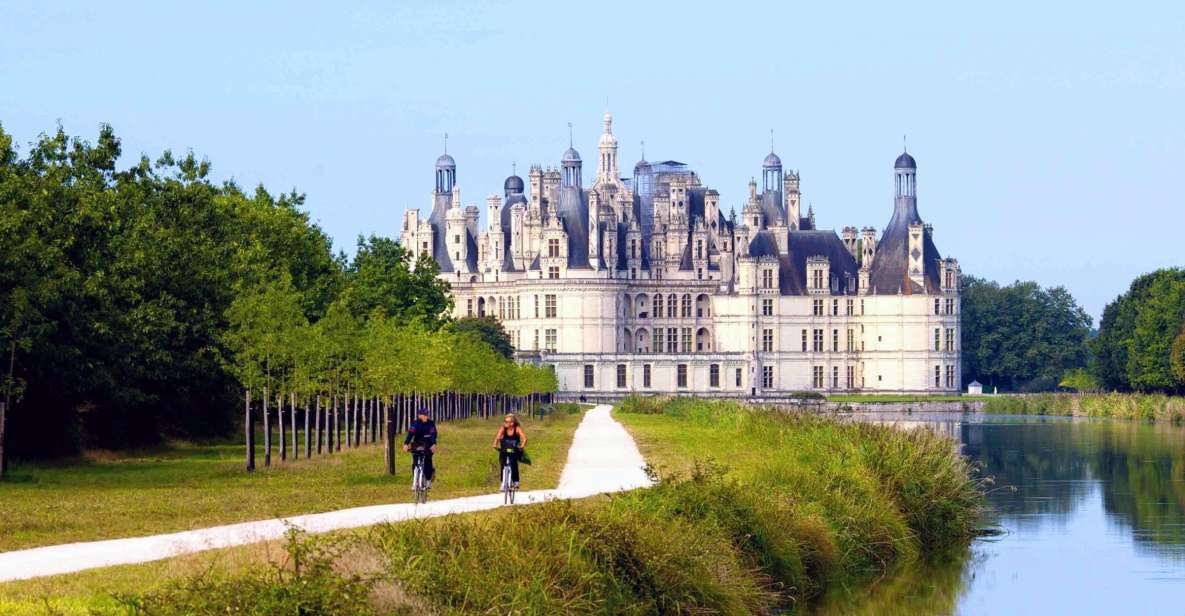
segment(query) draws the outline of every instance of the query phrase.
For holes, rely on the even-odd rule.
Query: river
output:
[[[957,438],[959,449],[995,480],[986,498],[990,510],[986,524],[1000,533],[978,539],[968,549],[897,572],[856,595],[832,596],[816,611],[820,614],[961,614],[1185,615],[1185,428],[1175,425],[1099,419],[968,414],[915,413],[911,414],[860,414],[861,420],[896,424],[905,429],[933,429]]]

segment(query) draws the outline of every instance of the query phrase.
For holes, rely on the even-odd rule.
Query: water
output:
[[[1185,427],[1129,421],[964,414],[927,414],[864,416],[864,420],[896,424],[906,429],[934,429],[957,438],[964,453],[983,466],[983,473],[996,479],[987,501],[992,509],[989,523],[1003,534],[976,540],[968,550],[942,557],[941,562],[920,564],[877,584],[869,594],[832,599],[819,610],[821,614],[1042,614],[1162,614],[1185,615]]]

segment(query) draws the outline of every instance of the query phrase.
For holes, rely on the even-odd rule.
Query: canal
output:
[[[982,474],[993,478],[987,497],[989,510],[985,526],[997,533],[978,539],[967,549],[919,564],[874,583],[871,591],[830,596],[816,612],[820,614],[1045,614],[1185,614],[1185,428],[1177,425],[1083,418],[918,413],[910,414],[860,414],[861,420],[895,424],[904,429],[932,429],[952,436],[963,453],[982,468]]]

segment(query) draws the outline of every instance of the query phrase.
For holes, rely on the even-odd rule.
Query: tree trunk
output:
[[[314,405],[314,426],[315,434],[316,452],[318,455],[322,455],[322,411],[320,403],[320,397],[319,394],[315,396]]]
[[[287,460],[287,443],[285,429],[284,413],[283,404],[285,397],[281,391],[278,396],[276,405],[279,437],[279,445],[280,461],[283,462]]]
[[[311,456],[311,445],[310,422],[310,404],[307,397],[304,402],[304,456],[307,461]]]
[[[246,469],[249,473],[255,470],[255,441],[251,408],[251,400],[250,389],[245,390],[245,429],[246,451]]]
[[[10,344],[10,350],[8,378],[4,401],[0,406],[0,480],[7,475],[8,465],[7,453],[5,445],[6,441],[6,421],[8,409],[11,409],[12,388],[14,380],[15,356],[16,341],[14,337]]]
[[[293,460],[298,460],[300,456],[298,444],[298,431],[296,401],[296,396],[295,392],[290,392],[290,416],[291,438],[291,454]]]
[[[384,422],[386,426],[385,431],[385,458],[387,475],[395,475],[395,438],[394,421],[391,412],[392,408],[384,404]]]
[[[270,467],[271,457],[271,430],[270,417],[268,411],[268,402],[269,392],[266,386],[265,387],[263,402],[264,445],[265,453],[265,467]]]

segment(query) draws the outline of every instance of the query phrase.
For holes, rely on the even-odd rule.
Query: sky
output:
[[[94,140],[102,123],[110,123],[122,140],[126,165],[143,155],[191,151],[211,161],[216,179],[306,193],[310,215],[334,238],[335,248],[351,253],[360,233],[397,237],[406,208],[429,209],[434,165],[448,135],[464,203],[482,206],[516,164],[522,176],[530,163],[557,165],[571,124],[590,181],[603,112],[612,111],[623,171],[631,171],[645,141],[647,159],[685,161],[738,213],[773,137],[783,164],[801,172],[804,203],[813,204],[819,228],[884,227],[892,212],[892,164],[906,140],[918,163],[919,208],[944,256],[958,257],[964,273],[1000,281],[1028,280],[1067,287],[1094,318],[1142,272],[1185,264],[1185,246],[1179,238],[1185,210],[1185,2],[798,3],[520,2],[35,2],[0,0],[0,123],[23,147],[61,122],[67,132]]]

